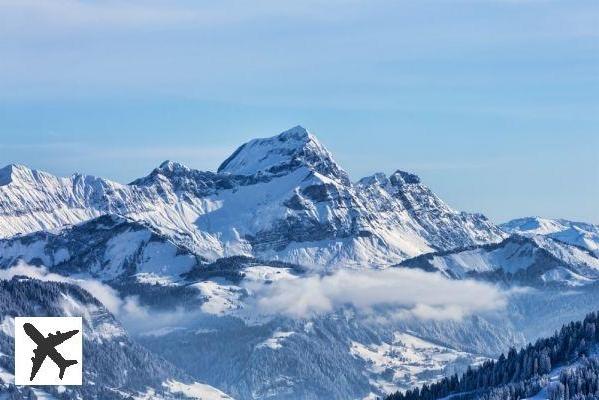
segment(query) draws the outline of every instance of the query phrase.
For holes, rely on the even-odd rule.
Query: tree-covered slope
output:
[[[596,356],[596,350],[599,343],[599,314],[595,312],[587,315],[583,321],[573,322],[565,326],[551,337],[539,340],[518,351],[512,348],[506,355],[501,355],[497,360],[486,362],[478,368],[470,368],[461,376],[455,375],[441,380],[435,383],[401,393],[398,392],[387,397],[387,400],[431,400],[451,397],[453,399],[482,399],[495,400],[522,399],[530,397],[554,399],[596,399],[599,393],[599,362]]]
[[[225,394],[207,385],[196,383],[186,374],[167,361],[155,355],[131,339],[120,324],[106,308],[86,291],[73,284],[60,282],[44,282],[23,277],[15,277],[10,280],[0,280],[0,399],[87,399],[116,400],[138,398],[148,398],[160,400],[180,398],[229,398]],[[14,386],[14,341],[15,327],[14,320],[15,316],[81,316],[83,320],[83,386],[58,387],[54,386],[44,387]],[[181,396],[179,392],[199,391],[200,387],[207,394],[215,396]]]

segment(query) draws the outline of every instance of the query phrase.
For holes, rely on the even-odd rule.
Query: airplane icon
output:
[[[54,336],[51,332],[46,338],[30,323],[25,323],[23,326],[26,333],[37,345],[37,348],[33,350],[35,356],[31,358],[33,364],[31,372],[30,381],[32,381],[39,370],[43,362],[47,356],[59,367],[59,378],[62,380],[67,367],[77,364],[78,360],[67,360],[57,351],[55,347],[77,334],[80,330],[73,330],[63,333],[58,330]]]

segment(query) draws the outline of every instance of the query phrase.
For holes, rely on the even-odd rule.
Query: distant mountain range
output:
[[[211,260],[225,256],[243,255],[282,260],[311,266],[386,266],[426,252],[500,241],[506,234],[481,215],[453,211],[413,174],[398,171],[388,177],[380,173],[351,183],[348,176],[316,138],[300,126],[272,138],[253,140],[241,146],[221,165],[216,173],[194,170],[174,162],[165,162],[147,176],[124,185],[95,177],[76,174],[69,178],[60,178],[18,165],[11,165],[0,170],[0,235],[7,237],[43,230],[50,230],[86,221],[101,215],[116,214],[147,223],[176,242]]]
[[[599,226],[594,224],[579,222],[574,222],[562,219],[549,219],[537,217],[531,217],[512,220],[499,226],[502,230],[510,234],[515,233],[528,236],[543,235],[560,241],[566,243],[584,248],[592,252],[597,256],[599,253]]]
[[[562,242],[549,236],[522,236],[515,234],[498,243],[476,246],[452,251],[429,253],[402,262],[399,266],[420,268],[432,272],[439,272],[449,277],[461,279],[466,277],[496,280],[508,280],[513,283],[532,285],[559,285],[578,286],[595,283],[599,278],[599,260],[594,253],[584,248]]]
[[[534,217],[519,219],[497,226],[482,215],[455,211],[423,184],[417,175],[399,170],[388,176],[380,172],[353,182],[319,141],[300,126],[268,139],[255,139],[241,146],[213,172],[195,170],[168,160],[145,176],[127,184],[79,174],[66,178],[12,164],[0,170],[0,279],[0,327],[0,380],[0,394],[9,393],[15,398],[27,398],[32,392],[11,385],[11,353],[3,350],[12,343],[11,318],[26,312],[38,315],[86,315],[90,332],[97,332],[97,316],[114,335],[100,339],[84,338],[91,344],[84,387],[59,393],[35,388],[38,397],[139,399],[166,398],[311,399],[373,398],[428,383],[498,356],[512,345],[523,345],[599,308],[599,225]],[[399,269],[432,272],[447,281],[478,285],[501,292],[506,304],[495,312],[476,312],[459,317],[419,317],[385,305],[364,310],[348,304],[327,313],[294,317],[259,313],[260,292],[274,287],[320,289],[323,280],[342,271],[381,272]],[[64,297],[77,299],[77,309],[63,308]],[[128,373],[120,379],[109,374],[108,365]],[[128,348],[143,349],[141,360],[128,352]],[[411,282],[398,282],[398,291],[408,289]],[[112,293],[110,298],[93,289],[100,287]],[[356,288],[356,299],[368,295]]]

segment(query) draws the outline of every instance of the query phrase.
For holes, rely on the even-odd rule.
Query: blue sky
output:
[[[239,144],[251,138],[270,136],[300,123],[317,135],[354,179],[379,171],[407,170],[415,172],[454,208],[482,212],[497,222],[520,216],[537,215],[599,222],[599,1],[486,0],[470,1],[218,1],[70,1],[0,0],[0,164],[20,163],[66,176],[77,170],[126,182],[145,174],[165,159],[177,160],[196,168],[213,170]]]

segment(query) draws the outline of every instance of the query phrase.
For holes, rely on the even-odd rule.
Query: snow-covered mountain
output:
[[[42,230],[50,230],[85,221],[106,214],[116,214],[147,223],[200,256],[212,260],[225,256],[244,255],[283,260],[305,265],[386,266],[426,252],[499,241],[506,235],[481,215],[453,211],[414,175],[399,170],[389,177],[378,173],[354,184],[319,141],[302,127],[296,127],[271,138],[253,140],[243,145],[224,161],[216,173],[194,170],[174,162],[165,162],[147,176],[125,185],[94,177],[82,175],[60,178],[21,166],[11,165],[0,170],[0,234],[5,237]]]
[[[599,256],[599,227],[598,225],[581,222],[575,222],[563,219],[551,219],[536,217],[528,217],[512,220],[499,226],[501,229],[510,234],[515,233],[528,236],[535,235],[541,235],[548,236],[563,242],[585,248]]]
[[[218,172],[246,176],[280,177],[301,168],[306,168],[328,178],[347,185],[350,181],[347,173],[338,166],[331,154],[314,136],[310,134],[300,125],[271,138],[263,139],[255,139],[242,145],[218,167]]]
[[[499,243],[483,245],[457,250],[425,254],[405,261],[398,265],[405,267],[421,268],[428,271],[439,272],[451,278],[482,277],[497,279],[512,279],[519,283],[532,284],[565,284],[571,286],[578,286],[596,283],[599,279],[599,258],[587,249],[565,243],[547,236],[534,235],[530,236],[513,235]]]
[[[210,386],[193,381],[188,375],[133,341],[114,317],[101,303],[80,287],[64,282],[44,282],[23,277],[14,277],[10,280],[0,280],[0,378],[0,397],[15,399],[74,399],[79,398],[116,399],[190,399],[219,400],[231,399],[226,394]],[[83,386],[57,387],[15,387],[14,382],[14,316],[82,316],[84,321],[83,370]]]
[[[249,141],[231,154],[215,172],[196,170],[168,160],[145,176],[125,185],[86,175],[61,178],[13,164],[0,170],[0,270],[12,268],[71,283],[41,282],[21,278],[8,281],[10,295],[20,299],[4,310],[0,290],[0,329],[10,342],[10,317],[24,311],[63,315],[65,308],[47,308],[65,296],[79,299],[79,314],[99,310],[125,347],[146,346],[141,361],[106,347],[97,347],[115,360],[111,367],[132,371],[148,363],[149,370],[135,377],[99,382],[140,400],[176,396],[226,398],[218,389],[240,399],[340,399],[374,397],[447,376],[517,344],[522,345],[599,306],[598,285],[599,263],[592,247],[596,226],[557,221],[550,232],[538,232],[519,222],[496,227],[482,215],[454,211],[413,174],[399,170],[389,175],[378,173],[353,182],[323,145],[302,127],[295,127],[274,137]],[[401,262],[402,267],[417,267],[453,278],[490,278],[495,283],[449,281],[431,273],[431,285],[441,279],[452,284],[481,285],[506,307],[480,308],[480,313],[439,302],[435,288],[423,289],[432,302],[410,299],[397,304],[359,302],[373,293],[359,293],[360,285],[347,286],[347,281],[381,280],[368,274],[419,272],[384,268]],[[112,292],[122,326],[98,302],[73,284],[86,287],[90,282]],[[333,303],[326,312],[288,314],[288,308],[302,302]],[[395,278],[390,291],[409,291],[411,283]],[[102,372],[106,366],[100,354],[93,353],[91,366]],[[537,286],[535,290],[510,291],[513,283]],[[10,381],[8,364],[1,364],[0,378]],[[287,301],[286,308],[278,309],[274,299]],[[7,383],[0,390],[17,390]],[[97,346],[113,343],[107,337]],[[356,303],[350,295],[356,286]],[[40,303],[36,293],[48,298]],[[571,232],[583,232],[582,240]],[[193,381],[207,382],[216,389]],[[153,376],[152,384],[142,385]]]
[[[312,398],[317,397],[354,398],[373,394],[379,396],[393,390],[408,388],[433,376],[443,376],[452,371],[461,371],[470,363],[479,359],[479,353],[491,354],[520,338],[513,329],[497,334],[489,321],[477,319],[439,324],[402,321],[393,324],[365,321],[351,310],[299,320],[268,315],[259,316],[251,303],[257,300],[252,292],[254,287],[267,287],[278,281],[295,282],[309,272],[297,265],[239,257],[222,258],[212,264],[201,260],[191,266],[188,262],[190,255],[185,248],[178,247],[146,225],[120,217],[107,215],[52,233],[38,232],[1,241],[1,268],[19,268],[20,261],[45,267],[49,272],[67,277],[69,281],[80,282],[90,278],[102,280],[112,286],[123,300],[135,298],[151,321],[142,327],[137,326],[137,319],[126,326],[137,335],[136,339],[199,381],[206,382],[238,398]],[[28,273],[37,273],[37,268],[27,267]],[[31,289],[23,287],[23,294]]]
[[[0,240],[0,269],[19,268],[24,262],[27,273],[31,267],[38,274],[52,273],[78,280],[94,280],[106,283],[119,292],[122,297],[134,295],[144,304],[163,309],[174,307],[202,308],[208,313],[222,314],[225,310],[241,307],[240,297],[247,296],[247,291],[238,284],[244,279],[263,282],[272,280],[271,274],[276,277],[302,275],[306,270],[299,266],[278,261],[265,261],[243,256],[234,256],[209,262],[163,235],[147,224],[116,215],[108,214],[52,232],[41,231]]]
[[[482,353],[490,354],[521,338],[508,329],[498,334],[493,331],[493,324],[481,319],[437,324],[422,324],[415,320],[391,324],[362,321],[362,317],[349,310],[333,314],[298,320],[273,316],[259,316],[251,305],[256,299],[251,292],[256,285],[264,287],[283,280],[291,282],[300,279],[306,271],[297,266],[278,262],[265,262],[245,257],[224,258],[213,263],[196,265],[189,272],[168,277],[160,275],[143,275],[137,272],[148,262],[142,257],[132,256],[128,268],[107,268],[116,274],[98,274],[77,268],[83,258],[95,264],[105,252],[89,253],[84,249],[81,255],[49,267],[51,273],[71,276],[65,279],[83,285],[86,277],[105,278],[125,301],[134,296],[147,319],[141,328],[137,319],[128,322],[127,328],[135,332],[137,340],[199,381],[206,382],[238,398],[309,398],[320,397],[349,398],[362,397],[372,393],[379,396],[393,390],[408,388],[433,376],[443,376],[452,371],[462,371]],[[105,228],[112,227],[118,239],[129,229],[137,235],[144,231],[138,224],[119,218],[106,216],[81,224],[73,229],[97,228],[102,220]],[[71,249],[72,229],[66,229],[60,235],[45,242],[41,249],[50,249],[52,243],[59,243],[59,248]],[[36,288],[28,287],[30,281],[13,279],[13,285],[20,285],[23,296]],[[20,268],[18,263],[14,268],[35,275],[39,272],[34,267]],[[124,329],[117,324],[110,329],[124,335]],[[42,234],[35,233],[12,240],[28,239]],[[97,247],[102,250],[107,248],[102,240],[98,240]],[[88,310],[80,307],[73,312],[78,315]],[[47,279],[62,279],[55,275],[47,275]],[[461,341],[468,341],[468,346],[461,346]]]
[[[129,277],[136,277],[139,281],[164,282],[180,279],[180,275],[188,272],[204,260],[186,248],[174,242],[147,224],[112,214],[106,214],[87,221],[55,231],[40,231],[25,235],[17,235],[7,239],[0,239],[0,268],[7,268],[22,262],[32,265],[44,266],[52,271],[66,275],[84,274],[92,278],[108,282]]]

